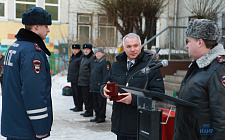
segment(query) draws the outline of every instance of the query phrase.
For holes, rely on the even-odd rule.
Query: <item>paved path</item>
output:
[[[63,96],[62,97],[61,92],[59,94],[57,89],[52,91],[53,95],[54,119],[54,123],[52,128],[52,132],[50,137],[45,140],[115,140],[117,136],[110,131],[111,127],[111,123],[110,119],[111,113],[111,105],[107,104],[107,114],[106,121],[107,122],[98,124],[89,121],[89,120],[94,117],[84,117],[79,114],[82,112],[73,112],[68,109],[73,107],[73,101],[71,96]]]

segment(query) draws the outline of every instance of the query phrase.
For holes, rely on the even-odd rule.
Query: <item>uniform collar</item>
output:
[[[89,59],[92,55],[93,57],[93,53],[94,54],[92,50],[91,51],[88,55],[83,54],[83,57],[87,57]]]
[[[33,32],[29,30],[22,28],[21,28],[18,33],[17,33],[15,37],[16,37],[18,41],[26,41],[34,43],[37,43],[40,48],[49,56],[51,55],[51,54],[45,45],[45,44],[40,36]]]
[[[104,55],[99,59],[97,59],[96,57],[95,62],[99,62],[99,63],[106,59],[106,56]]]
[[[131,61],[134,66],[135,63],[135,59],[134,59]],[[128,62],[129,61],[130,61],[127,56],[127,64]]]
[[[208,66],[214,59],[216,59],[217,56],[221,55],[225,55],[225,52],[222,44],[219,44],[216,46],[201,57],[200,58],[196,60],[196,62],[199,68],[203,68]]]
[[[77,57],[81,57],[83,53],[82,53],[81,49],[75,56]]]

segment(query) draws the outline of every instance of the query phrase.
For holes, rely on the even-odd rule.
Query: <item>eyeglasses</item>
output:
[[[186,46],[189,42],[188,39],[186,39]]]

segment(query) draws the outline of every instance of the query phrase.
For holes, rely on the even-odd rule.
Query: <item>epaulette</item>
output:
[[[221,56],[221,55],[217,57],[217,61],[220,63],[224,63],[225,61],[225,56]]]
[[[41,51],[41,48],[37,45],[39,44],[33,43],[35,48],[37,51]]]

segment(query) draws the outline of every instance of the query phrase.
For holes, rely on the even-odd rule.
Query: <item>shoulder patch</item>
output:
[[[219,63],[224,63],[225,61],[225,56],[219,56],[218,55],[217,60]]]
[[[41,61],[39,60],[33,60],[33,68],[35,72],[35,73],[39,74],[41,70]]]
[[[225,76],[224,74],[221,78],[222,83],[225,88]]]
[[[41,51],[41,48],[37,45],[39,44],[33,43],[35,48],[37,51]]]
[[[110,68],[109,64],[106,65],[108,71]]]

